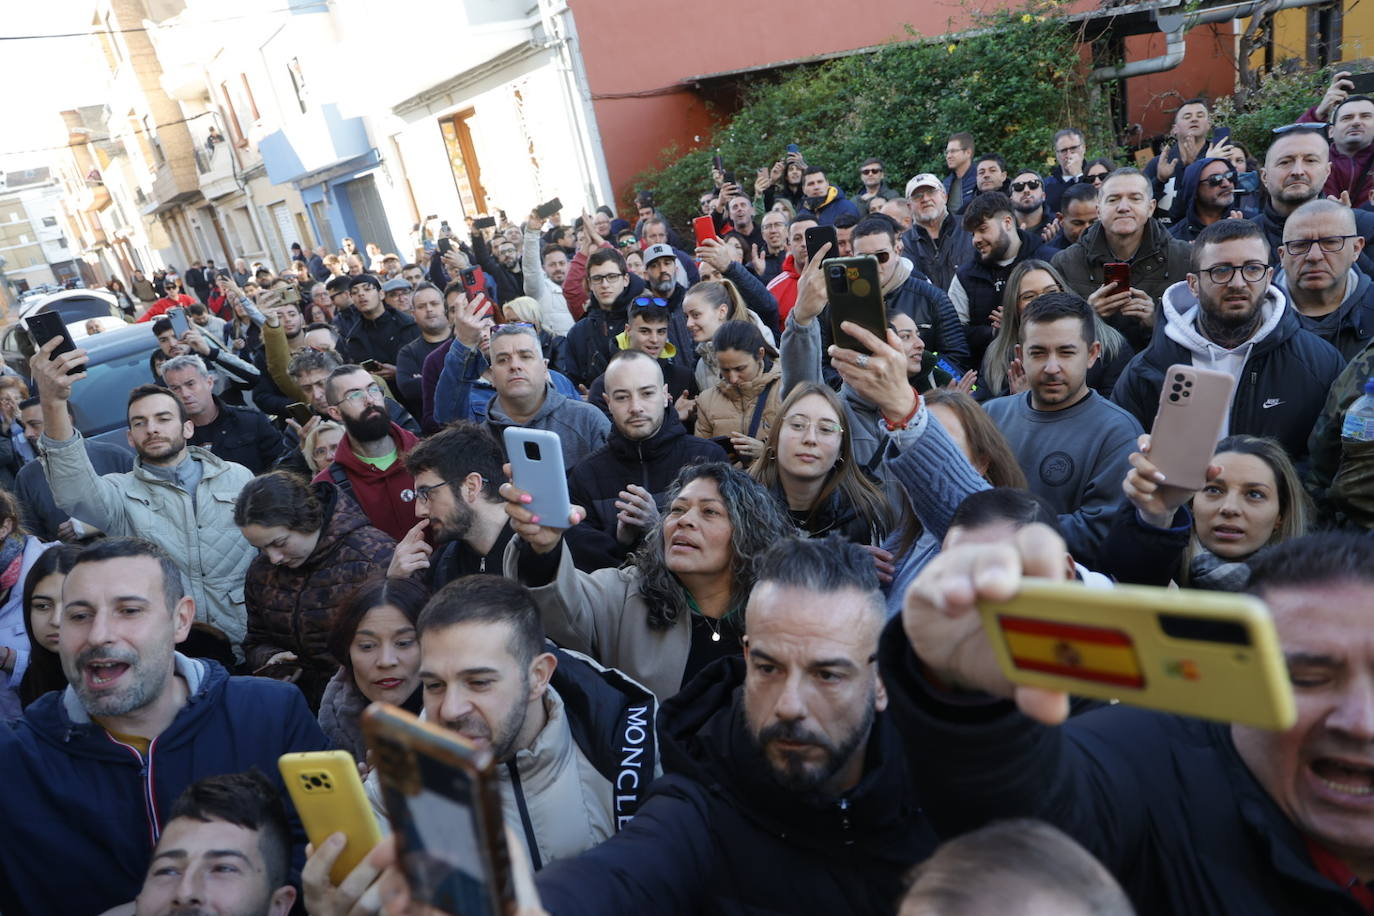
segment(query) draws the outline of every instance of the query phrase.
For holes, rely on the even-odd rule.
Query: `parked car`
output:
[[[126,323],[114,295],[102,290],[74,289],[32,298],[21,305],[16,322],[5,330],[0,340],[0,353],[8,366],[27,378],[29,374],[27,362],[36,348],[23,322],[28,316],[41,312],[56,312],[62,316],[74,340],[78,341],[87,336],[86,322],[96,318],[104,330],[121,327]]]

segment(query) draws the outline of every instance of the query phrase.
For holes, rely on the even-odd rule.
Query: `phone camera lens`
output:
[[[1193,384],[1191,380],[1189,380],[1184,382],[1184,387],[1187,388],[1191,388]]]
[[[1169,395],[1169,400],[1172,402],[1179,402],[1180,397],[1177,393],[1173,393]]]
[[[1171,389],[1175,394],[1183,390],[1181,385],[1177,384],[1174,384]]]
[[[844,274],[843,267],[836,265],[828,267],[828,274],[831,278],[838,279],[842,278]]]
[[[317,776],[310,776],[309,781],[310,785],[314,787],[318,787],[322,785],[322,780]]]
[[[1185,376],[1182,374],[1175,374],[1175,382],[1182,382],[1185,380]]]

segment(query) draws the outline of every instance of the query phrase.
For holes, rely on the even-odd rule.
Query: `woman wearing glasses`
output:
[[[1011,273],[1003,292],[1003,305],[993,313],[992,319],[998,333],[986,351],[974,397],[981,401],[1009,394],[1018,394],[1027,390],[1026,377],[1016,353],[1021,327],[1021,314],[1034,299],[1046,293],[1066,291],[1068,287],[1061,274],[1048,261],[1029,259],[1018,264]],[[1086,380],[1088,386],[1108,398],[1118,378],[1135,353],[1122,335],[1094,313],[1094,339],[1102,344],[1102,355],[1088,370]]]
[[[767,488],[799,528],[812,537],[823,537],[835,531],[858,545],[879,544],[890,525],[890,514],[884,493],[860,467],[854,457],[851,434],[843,424],[844,408],[837,395],[827,386],[813,382],[797,384],[782,403],[779,413],[782,419],[769,430],[762,455],[751,466],[750,475]]]
[[[248,619],[243,648],[250,670],[297,683],[316,712],[325,686],[338,669],[338,661],[330,654],[329,639],[334,611],[370,576],[388,564],[397,542],[371,524],[353,500],[344,498],[329,481],[311,484],[285,471],[275,471],[254,478],[244,486],[235,503],[234,522],[259,554],[248,567],[243,588]]]

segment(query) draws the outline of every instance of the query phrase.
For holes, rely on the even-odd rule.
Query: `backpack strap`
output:
[[[328,468],[330,475],[332,481],[339,490],[347,495],[356,502],[356,498],[353,485],[341,465],[336,462],[332,462]]]
[[[748,437],[757,439],[757,432],[760,425],[765,407],[771,392],[778,379],[774,378],[767,384],[757,400],[748,431]]]

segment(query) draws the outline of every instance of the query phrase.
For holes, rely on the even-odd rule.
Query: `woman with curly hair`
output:
[[[605,666],[618,668],[650,689],[661,700],[671,696],[701,668],[718,658],[740,653],[744,628],[743,611],[753,584],[756,559],[775,541],[796,533],[775,498],[745,473],[719,461],[684,467],[667,494],[667,509],[625,566],[588,573],[577,570],[561,538],[565,527],[542,526],[523,504],[527,494],[508,483],[501,488],[516,534],[505,554],[505,574],[531,588],[548,636],[561,646],[588,654]]]

